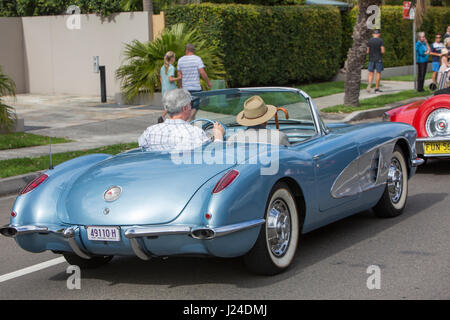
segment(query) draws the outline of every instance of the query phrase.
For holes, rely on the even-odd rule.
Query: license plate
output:
[[[120,241],[120,228],[118,227],[113,227],[93,226],[89,226],[86,228],[87,232],[88,240],[97,241]]]
[[[450,142],[444,142],[439,141],[435,142],[425,142],[424,145],[424,150],[425,154],[450,154]]]

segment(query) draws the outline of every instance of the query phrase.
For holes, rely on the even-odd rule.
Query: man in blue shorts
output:
[[[432,57],[432,72],[433,70],[432,81],[435,88],[437,80],[437,75],[439,71],[440,67],[441,51],[444,47],[444,45],[441,41],[441,35],[436,33],[435,37],[435,41],[431,46],[431,53],[430,53]]]
[[[373,37],[369,40],[367,49],[367,53],[369,56],[368,71],[369,71],[367,91],[370,92],[371,90],[371,86],[373,78],[374,73],[375,69],[377,73],[376,76],[376,80],[375,93],[382,91],[379,88],[381,76],[381,72],[385,69],[382,60],[382,56],[385,52],[384,41],[380,38],[381,34],[379,30],[373,30]]]

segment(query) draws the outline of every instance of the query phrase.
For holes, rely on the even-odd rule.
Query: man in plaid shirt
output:
[[[191,150],[211,141],[202,129],[193,126],[187,122],[191,115],[191,94],[185,89],[174,89],[166,93],[163,98],[163,105],[168,115],[168,119],[161,123],[148,127],[138,139],[139,146],[149,151],[178,151]],[[223,141],[224,128],[216,122],[212,130],[215,141]]]

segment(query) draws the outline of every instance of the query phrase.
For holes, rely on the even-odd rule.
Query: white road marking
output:
[[[55,265],[60,264],[66,261],[64,257],[60,257],[54,259],[25,268],[0,276],[0,283],[3,282],[19,277],[38,271],[44,269],[48,268]]]

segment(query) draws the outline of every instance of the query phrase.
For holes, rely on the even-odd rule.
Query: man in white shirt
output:
[[[205,67],[201,58],[195,55],[195,47],[191,43],[186,45],[185,55],[178,60],[177,69],[180,78],[181,76],[180,86],[185,89],[192,93],[203,91],[200,84],[200,76],[205,80],[210,88],[212,87],[211,81],[209,79],[207,74],[204,69]],[[199,108],[199,104],[194,102],[192,108],[190,120],[195,119],[195,115]]]
[[[169,91],[164,95],[163,102],[164,108],[168,115],[168,119],[161,123],[148,127],[138,139],[139,146],[149,151],[181,151],[190,150],[199,147],[204,144],[211,141],[202,129],[193,126],[187,122],[191,115],[191,95],[186,89],[175,89]],[[222,141],[224,134],[224,128],[216,122],[212,130],[215,141]]]

